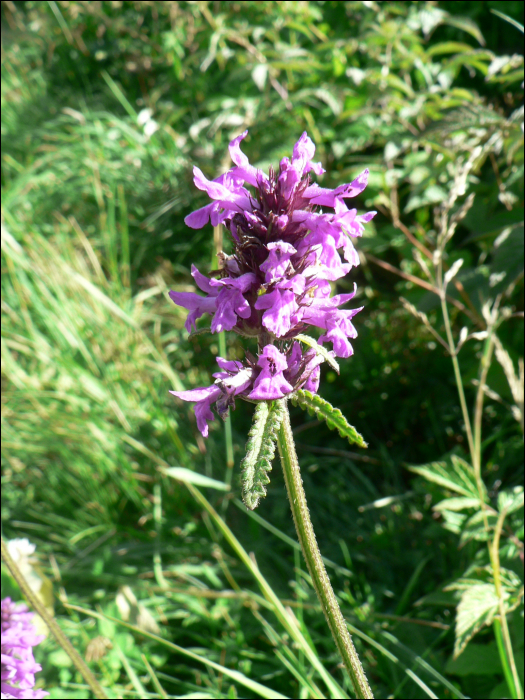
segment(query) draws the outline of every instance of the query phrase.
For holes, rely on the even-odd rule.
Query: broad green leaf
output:
[[[468,643],[481,628],[492,624],[494,617],[498,612],[498,600],[494,583],[475,583],[468,586],[462,595],[457,609],[456,626],[455,632],[456,636],[454,648],[454,660],[460,655]]]
[[[241,463],[243,487],[243,500],[247,508],[254,510],[262,497],[266,495],[266,486],[269,482],[268,472],[272,469],[271,465],[275,452],[277,435],[283,416],[283,406],[279,401],[268,402],[264,401],[257,404],[254,415],[252,427],[249,433],[249,437],[246,447],[246,455]]]
[[[230,488],[226,483],[221,482],[200,474],[189,469],[181,467],[176,467],[164,468],[160,467],[159,469],[168,476],[180,481],[218,490],[229,490]]]
[[[453,511],[461,511],[468,508],[474,508],[479,507],[480,503],[479,498],[459,497],[451,498],[445,499],[434,506],[433,509],[437,511],[442,511],[446,510]]]
[[[460,655],[468,643],[482,627],[491,625],[495,616],[499,613],[499,603],[490,566],[471,568],[466,576],[459,579],[445,588],[444,591],[461,591],[461,598],[457,608],[456,627],[456,635],[454,651],[454,660]],[[523,595],[523,585],[521,579],[512,570],[500,568],[500,578],[504,608],[506,614],[514,610],[521,602]]]
[[[334,408],[332,405],[317,395],[305,390],[298,390],[291,398],[294,405],[298,405],[302,408],[308,410],[311,415],[316,415],[319,420],[324,420],[330,429],[338,431],[341,437],[347,438],[351,445],[354,443],[361,447],[367,447],[368,445],[354,427],[349,424],[339,409]]]
[[[473,468],[464,460],[456,455],[452,455],[449,461],[434,462],[429,464],[415,467],[409,467],[409,470],[422,476],[428,480],[456,493],[468,498],[475,498],[479,502],[478,492]]]
[[[315,350],[317,354],[321,355],[326,362],[339,374],[340,372],[339,364],[325,347],[319,345],[315,339],[306,335],[300,334],[296,336],[295,335],[295,339],[300,341],[307,345]]]

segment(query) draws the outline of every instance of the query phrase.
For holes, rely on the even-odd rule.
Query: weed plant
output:
[[[380,211],[360,245],[360,312],[355,357],[341,365],[341,376],[323,369],[324,396],[341,409],[369,443],[367,452],[354,452],[326,426],[292,408],[292,423],[314,527],[339,601],[376,697],[523,698],[523,75],[521,3],[373,2],[137,2],[2,2],[2,393],[3,537],[27,537],[37,545],[40,595],[109,697],[350,697],[351,693],[301,559],[279,468],[275,464],[267,497],[253,514],[240,503],[240,466],[252,411],[236,411],[230,423],[213,422],[205,444],[190,411],[167,392],[209,385],[215,355],[243,356],[234,334],[187,336],[183,314],[168,300],[168,290],[193,291],[190,262],[207,271],[217,266],[220,231],[186,229],[183,216],[207,202],[192,195],[191,164],[196,163],[210,179],[230,166],[221,159],[232,136],[250,128],[245,147],[253,163],[265,169],[288,153],[301,130],[311,133],[327,171],[322,184],[333,188],[370,166],[371,178],[360,208]],[[39,680],[53,698],[90,698],[90,690],[51,635],[34,651],[43,667]],[[21,592],[3,568],[3,594],[21,600]],[[344,280],[337,291],[352,291]]]

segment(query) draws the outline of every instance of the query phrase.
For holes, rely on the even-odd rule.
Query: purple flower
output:
[[[214,416],[211,410],[211,405],[216,403],[219,412],[224,418],[227,414],[230,406],[235,407],[234,396],[243,392],[251,385],[253,373],[252,369],[243,367],[242,363],[237,361],[228,361],[218,357],[216,362],[223,371],[213,374],[217,381],[211,386],[182,392],[170,391],[170,393],[185,401],[196,402],[194,408],[198,428],[204,437],[208,437],[208,423],[214,420]]]
[[[186,223],[193,228],[200,228],[210,221],[214,226],[223,223],[230,231],[233,241],[233,256],[220,255],[221,268],[218,278],[208,279],[192,266],[192,275],[204,296],[191,292],[170,292],[171,300],[189,310],[185,326],[189,331],[203,314],[211,315],[211,332],[233,331],[245,337],[258,339],[259,356],[227,368],[224,360],[219,360],[220,372],[212,386],[184,392],[171,392],[183,400],[194,401],[198,427],[204,435],[208,435],[208,423],[213,419],[212,404],[223,417],[237,396],[251,400],[269,400],[282,397],[302,386],[312,391],[318,389],[320,357],[312,348],[302,352],[300,343],[292,340],[311,326],[321,329],[320,343],[331,343],[334,356],[348,357],[354,352],[349,341],[357,335],[351,319],[360,309],[340,310],[356,293],[331,296],[330,284],[345,275],[361,261],[351,239],[362,235],[365,224],[373,218],[375,211],[360,215],[344,201],[362,193],[368,182],[368,169],[351,182],[330,190],[310,181],[310,172],[320,176],[324,171],[320,163],[314,163],[315,145],[305,132],[294,146],[291,159],[283,157],[276,172],[271,167],[268,175],[251,165],[239,146],[246,135],[245,131],[230,143],[229,150],[234,166],[226,173],[211,181],[195,166],[194,184],[209,195],[213,202],[187,216]]]
[[[293,389],[289,382],[283,377],[283,371],[288,369],[288,364],[284,355],[274,345],[267,345],[262,354],[260,354],[257,364],[262,370],[255,381],[253,389],[248,396],[250,399],[265,400],[272,400],[282,398],[285,394],[290,393]]]
[[[42,690],[33,690],[35,679],[34,675],[41,670],[41,666],[35,662],[32,649],[44,639],[44,635],[37,635],[31,621],[35,614],[29,612],[24,604],[14,604],[9,597],[1,601],[1,689],[2,697],[9,697],[29,699],[46,697],[48,693]]]

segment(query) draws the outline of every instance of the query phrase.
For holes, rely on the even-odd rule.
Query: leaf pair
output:
[[[271,471],[278,433],[286,410],[285,399],[259,402],[255,410],[253,422],[246,448],[246,455],[241,463],[243,487],[243,501],[249,510],[254,510],[262,497],[266,495],[266,486],[269,482],[268,472]],[[299,390],[291,396],[292,402],[316,416],[320,420],[325,420],[329,428],[338,431],[341,436],[362,447],[368,447],[361,436],[346,420],[340,411],[317,395],[305,390]]]

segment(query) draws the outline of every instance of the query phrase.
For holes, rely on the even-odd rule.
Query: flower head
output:
[[[188,331],[203,314],[211,315],[211,332],[233,331],[243,336],[257,338],[259,356],[234,369],[218,363],[228,377],[217,376],[212,387],[172,393],[184,400],[196,401],[195,411],[199,428],[204,435],[208,435],[208,422],[214,418],[210,408],[213,403],[221,415],[225,415],[236,395],[253,400],[268,400],[285,396],[301,386],[316,391],[319,383],[319,355],[311,348],[303,354],[300,344],[293,339],[313,326],[322,330],[319,343],[331,343],[334,356],[349,357],[353,352],[349,339],[357,335],[351,320],[360,309],[340,310],[356,293],[331,296],[330,283],[342,277],[360,262],[351,239],[362,235],[365,225],[376,213],[372,212],[359,216],[344,201],[360,194],[367,186],[368,170],[364,170],[354,181],[331,190],[310,181],[310,173],[324,174],[321,164],[313,162],[316,147],[305,131],[294,146],[291,160],[283,157],[277,171],[270,168],[268,175],[251,165],[240,147],[246,131],[231,142],[229,148],[234,168],[210,182],[198,168],[194,168],[194,183],[214,201],[186,217],[187,226],[200,228],[209,222],[227,226],[233,239],[233,256],[223,256],[219,279],[208,279],[192,266],[192,274],[198,287],[206,296],[189,292],[170,292],[171,300],[190,311],[186,323]],[[333,208],[331,213],[320,208]]]
[[[33,613],[28,612],[27,607],[23,604],[14,604],[9,597],[1,600],[1,655],[2,659],[1,682],[1,689],[2,697],[9,697],[29,699],[46,697],[48,693],[42,690],[33,690],[35,682],[34,674],[41,670],[41,666],[35,662],[33,655],[32,648],[42,641],[45,637],[37,635],[32,624]]]

